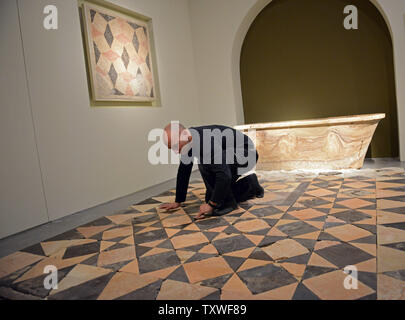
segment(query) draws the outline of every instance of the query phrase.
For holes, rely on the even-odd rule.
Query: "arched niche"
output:
[[[254,123],[383,112],[387,114],[387,118],[380,123],[372,142],[368,156],[375,157],[398,157],[398,134],[397,111],[391,28],[376,1],[360,0],[355,2],[359,12],[359,30],[344,30],[343,25],[343,8],[353,2],[348,0],[258,0],[242,22],[234,44],[233,60],[237,116],[240,123]]]

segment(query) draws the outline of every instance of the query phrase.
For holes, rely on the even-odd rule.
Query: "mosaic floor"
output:
[[[0,259],[0,288],[44,299],[405,299],[405,172],[400,168],[309,174],[258,174],[266,190],[265,197],[241,204],[239,209],[223,217],[214,217],[199,221],[194,220],[205,193],[204,184],[194,180],[189,190],[188,202],[182,208],[172,213],[160,212],[157,208],[160,203],[174,200],[174,189],[135,205],[127,210],[95,221]],[[44,269],[48,264],[58,267],[59,289],[48,290],[43,287]],[[358,273],[357,289],[345,289],[344,285],[347,275],[342,270],[349,265],[356,266]]]

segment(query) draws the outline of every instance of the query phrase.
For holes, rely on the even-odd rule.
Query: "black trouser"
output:
[[[239,180],[240,174],[239,176],[237,172],[238,166],[234,164],[229,165],[229,167],[232,175],[231,179],[231,183],[229,192],[227,192],[228,196],[224,200],[224,206],[246,201],[255,197],[257,193],[257,181],[254,174],[248,175]],[[211,199],[212,193],[215,187],[215,175],[200,164],[198,166],[206,188],[205,201],[206,203]],[[258,154],[256,152],[256,163],[258,159]]]

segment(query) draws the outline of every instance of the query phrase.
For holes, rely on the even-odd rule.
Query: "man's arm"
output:
[[[222,205],[226,197],[231,191],[231,182],[232,177],[231,172],[228,165],[224,164],[214,164],[210,166],[210,171],[215,174],[215,184],[211,199],[210,199],[212,203],[214,203],[218,205]]]
[[[185,201],[187,193],[189,182],[190,177],[193,166],[193,161],[189,164],[185,164],[181,161],[178,169],[176,185],[176,195],[175,202],[177,203],[181,203]]]

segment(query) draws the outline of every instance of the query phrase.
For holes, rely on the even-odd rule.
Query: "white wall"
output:
[[[1,98],[0,113],[0,148],[1,152],[0,181],[0,238],[48,221],[41,180],[40,169],[35,145],[34,130],[29,102],[29,98],[24,67],[24,62],[18,18],[17,4],[15,0],[1,0],[0,5],[1,18],[0,22],[0,41],[1,45],[0,54],[0,94]]]
[[[95,108],[90,106],[83,47],[79,19],[78,4],[76,0],[53,0],[52,4],[57,5],[59,16],[59,29],[50,31],[43,29],[43,8],[49,4],[49,0],[18,0],[27,74],[40,163],[49,216],[51,220],[124,196],[175,177],[177,166],[152,166],[147,160],[147,150],[151,144],[146,139],[151,128],[161,127],[171,120],[180,120],[186,125],[196,125],[199,119],[197,101],[188,4],[187,0],[116,0],[111,2],[152,18],[157,57],[162,107],[141,107]],[[38,167],[34,154],[21,160],[17,153],[8,153],[7,159],[2,160],[2,170],[6,171],[3,162],[11,165],[12,184],[21,191],[11,190],[2,196],[16,198],[2,205],[0,238],[24,229],[28,226],[14,221],[2,223],[7,211],[11,209],[29,217],[34,208],[22,211],[22,206],[31,207],[30,198],[41,201],[39,184],[31,195],[24,181],[16,180],[17,172],[29,180],[32,185],[38,178],[38,174],[33,178],[20,171],[21,167]],[[2,101],[27,106],[26,82],[23,76],[22,50],[10,42],[19,35],[17,20],[10,21],[9,14],[3,11],[4,4],[2,0],[2,23],[8,26],[2,29],[2,34],[11,44],[3,54],[10,59],[21,59],[18,63],[14,61],[1,61],[11,65],[5,70],[14,71],[12,67],[18,64],[19,78],[14,79],[7,87],[2,86],[3,97],[11,91],[14,95]],[[1,127],[14,137],[2,135],[2,145],[27,135],[32,138],[24,147],[33,153],[33,134]],[[4,34],[11,24],[15,35]],[[1,107],[1,123],[9,121],[2,116],[6,110]],[[19,121],[19,127],[32,130],[29,126]],[[42,217],[35,219],[36,225],[45,221]],[[16,1],[7,0],[9,5],[15,5]],[[2,181],[1,188],[7,189],[6,183]],[[2,83],[10,80],[2,78]],[[22,205],[16,206],[18,200]]]
[[[251,24],[257,15],[272,0],[190,0],[190,9],[191,21],[196,67],[197,82],[199,90],[199,102],[203,112],[202,117],[205,123],[219,122],[229,124],[240,124],[244,122],[242,101],[240,85],[239,60],[243,40]],[[405,27],[404,23],[405,5],[405,0],[371,0],[380,10],[385,17],[392,31],[394,50],[394,54],[397,90],[397,97],[400,139],[400,148],[401,160],[405,162],[405,127],[401,124],[405,123]]]

